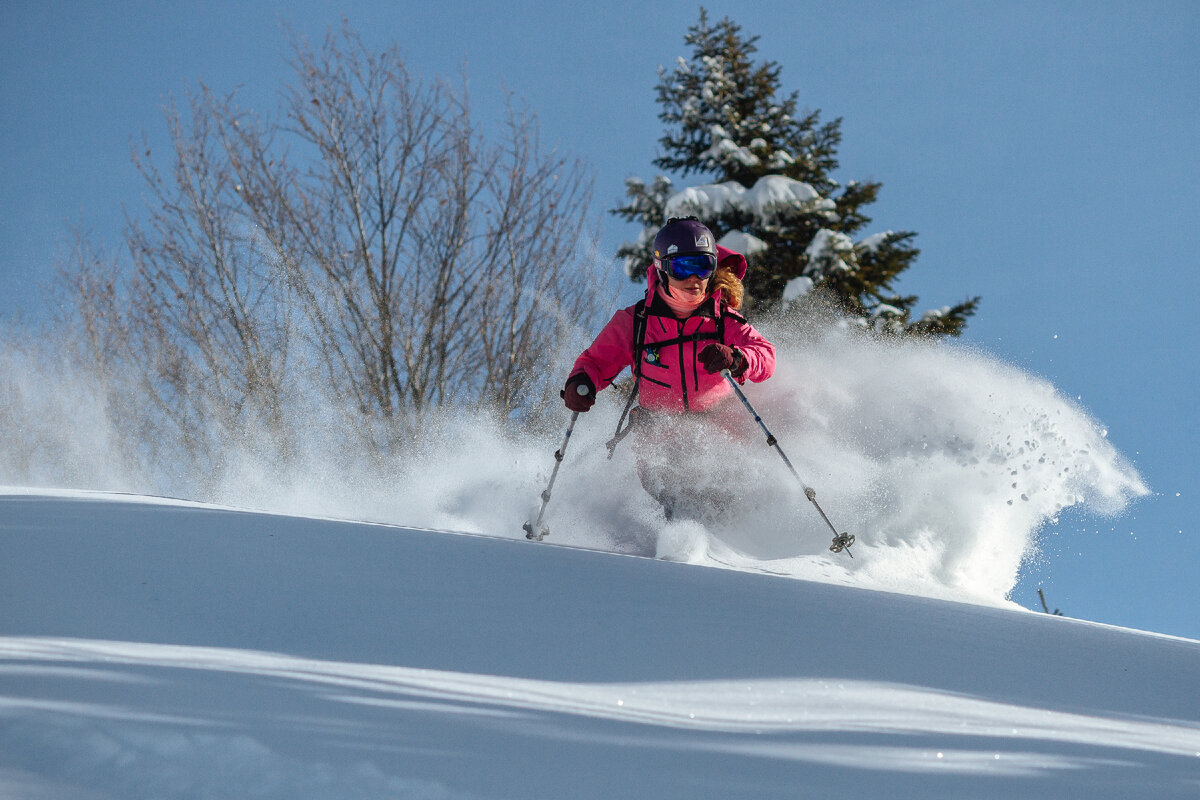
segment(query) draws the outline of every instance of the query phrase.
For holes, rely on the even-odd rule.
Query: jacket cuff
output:
[[[732,350],[734,357],[734,365],[730,372],[731,376],[737,379],[741,380],[748,367],[748,362],[744,353],[734,346]]]

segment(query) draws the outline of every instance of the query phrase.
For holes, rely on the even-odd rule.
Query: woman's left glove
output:
[[[733,377],[740,377],[747,367],[744,355],[738,350],[722,344],[713,343],[708,345],[699,353],[698,358],[701,364],[708,373],[712,374],[728,368]]]

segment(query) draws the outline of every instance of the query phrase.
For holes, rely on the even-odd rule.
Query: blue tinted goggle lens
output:
[[[703,279],[709,278],[715,270],[717,260],[712,255],[704,254],[690,254],[672,257],[669,263],[669,270],[672,276],[678,280],[682,280],[694,276]]]

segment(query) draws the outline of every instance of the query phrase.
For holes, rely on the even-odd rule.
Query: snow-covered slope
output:
[[[440,798],[785,797],[1192,798],[1200,795],[1200,643],[1027,612],[500,538],[239,511],[130,496],[12,491],[0,495],[0,798]]]

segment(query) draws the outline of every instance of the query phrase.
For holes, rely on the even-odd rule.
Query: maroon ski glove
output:
[[[577,373],[569,378],[560,394],[564,399],[566,407],[574,412],[586,412],[594,405],[596,392],[594,385],[585,373]]]
[[[705,370],[709,373],[717,373],[727,368],[733,377],[739,377],[746,370],[746,361],[744,355],[738,350],[722,344],[713,343],[706,346],[699,354],[698,358]]]

